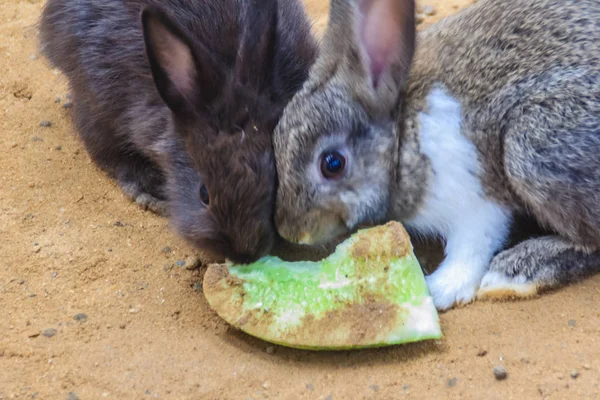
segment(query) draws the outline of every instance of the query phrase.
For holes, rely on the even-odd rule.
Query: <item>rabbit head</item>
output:
[[[277,196],[275,221],[280,234],[286,239],[297,243],[312,244],[324,243],[352,231],[360,225],[381,222],[387,215],[391,182],[395,180],[399,141],[396,123],[401,116],[400,102],[407,78],[415,46],[414,0],[331,0],[331,13],[321,52],[304,86],[286,107],[274,134],[274,143],[279,181]]]
[[[170,144],[171,168],[167,173],[167,192],[172,223],[184,238],[218,258],[227,258],[236,263],[249,263],[269,253],[277,238],[273,217],[276,188],[276,173],[271,136],[285,104],[300,87],[305,79],[316,52],[307,24],[298,26],[294,39],[280,33],[283,18],[278,17],[277,1],[269,1],[265,7],[247,7],[240,30],[235,62],[230,65],[209,51],[199,38],[174,23],[168,14],[156,7],[146,8],[142,14],[146,50],[155,84],[162,98],[172,112],[174,136],[179,139]],[[280,13],[297,13],[288,18],[306,21],[303,9],[284,9],[280,7]]]

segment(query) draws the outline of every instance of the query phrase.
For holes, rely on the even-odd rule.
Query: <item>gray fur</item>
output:
[[[484,279],[477,297],[493,299],[510,297],[514,298],[534,296],[542,291],[580,280],[600,271],[600,251],[592,251],[580,246],[576,246],[571,242],[557,236],[544,236],[527,240],[498,254],[491,262],[489,272]]]
[[[568,281],[598,267],[595,250],[600,248],[600,60],[600,2],[593,0],[484,0],[420,33],[408,78],[407,71],[412,52],[410,34],[416,28],[405,10],[413,11],[414,1],[398,1],[407,8],[399,11],[398,21],[403,22],[402,47],[390,64],[382,87],[374,89],[370,84],[358,25],[360,8],[367,0],[332,0],[332,14],[321,53],[304,87],[287,106],[274,135],[274,142],[279,180],[276,215],[276,224],[282,237],[295,241],[308,237],[314,243],[325,242],[335,235],[348,234],[362,224],[375,224],[391,219],[407,221],[417,213],[432,182],[430,162],[420,149],[418,114],[426,107],[426,97],[434,85],[439,84],[462,104],[462,134],[475,145],[482,170],[479,176],[487,197],[516,214],[527,214],[558,236],[548,240],[532,239],[508,251],[513,256],[497,256],[492,268],[513,275],[520,273],[548,287]],[[338,146],[347,148],[351,163],[344,180],[327,182],[310,172],[321,146],[335,135]],[[522,249],[527,249],[527,262],[523,262]],[[501,261],[518,260],[507,265]]]

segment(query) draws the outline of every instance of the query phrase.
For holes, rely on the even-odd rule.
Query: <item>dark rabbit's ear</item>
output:
[[[406,82],[414,53],[416,32],[414,0],[332,0],[329,22],[323,45],[324,64],[325,68],[331,68],[331,62],[342,68],[347,80],[353,85],[360,84],[360,92],[366,88],[381,109],[394,107],[399,93]]]
[[[170,109],[177,113],[192,113],[197,109],[203,109],[215,99],[222,89],[225,80],[222,66],[217,62],[209,51],[200,43],[191,40],[189,36],[168,17],[160,8],[151,6],[144,9],[142,13],[142,22],[147,56],[150,64],[154,81],[161,96]]]
[[[246,84],[260,91],[267,87],[269,87],[273,76],[275,50],[277,43],[278,11],[278,0],[264,0],[260,2],[248,2],[244,24],[244,32],[241,43],[241,48],[236,61],[236,76],[241,83]]]

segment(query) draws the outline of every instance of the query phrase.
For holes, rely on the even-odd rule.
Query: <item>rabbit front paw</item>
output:
[[[463,266],[446,265],[442,270],[442,268],[430,275],[426,277],[427,283],[436,308],[440,311],[448,310],[456,305],[463,305],[471,302],[474,298],[479,284],[479,280],[470,275],[468,272],[470,268]]]
[[[140,193],[132,200],[144,210],[148,210],[158,215],[163,216],[168,216],[167,202],[163,200],[158,199],[151,195],[147,193]]]
[[[162,216],[168,216],[167,202],[156,197],[151,194],[147,193],[141,189],[139,184],[135,182],[120,182],[121,187],[126,196],[133,202],[134,202],[144,210],[148,210]]]

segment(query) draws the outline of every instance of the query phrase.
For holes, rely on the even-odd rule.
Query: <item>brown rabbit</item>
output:
[[[234,1],[211,0],[195,1],[173,0],[48,0],[42,16],[41,41],[43,52],[67,77],[73,94],[75,126],[91,157],[118,182],[128,196],[143,206],[169,215],[176,230],[193,244],[219,258],[228,258],[236,262],[250,262],[272,251],[276,244],[291,247],[278,237],[273,221],[276,180],[271,134],[285,105],[302,85],[316,56],[316,47],[304,9],[299,0]]]
[[[322,50],[307,82],[286,108],[273,137],[280,184],[276,206],[276,224],[281,235],[288,240],[309,244],[326,242],[333,237],[353,231],[361,224],[378,224],[390,219],[400,220],[415,233],[441,237],[445,242],[445,261],[427,280],[437,308],[442,309],[473,300],[480,288],[480,296],[503,295],[528,296],[542,288],[567,282],[600,270],[600,66],[600,2],[593,0],[484,0],[416,35],[413,0],[331,0],[331,15]],[[519,216],[531,217],[551,232],[547,236],[532,238],[505,250],[511,223]]]

